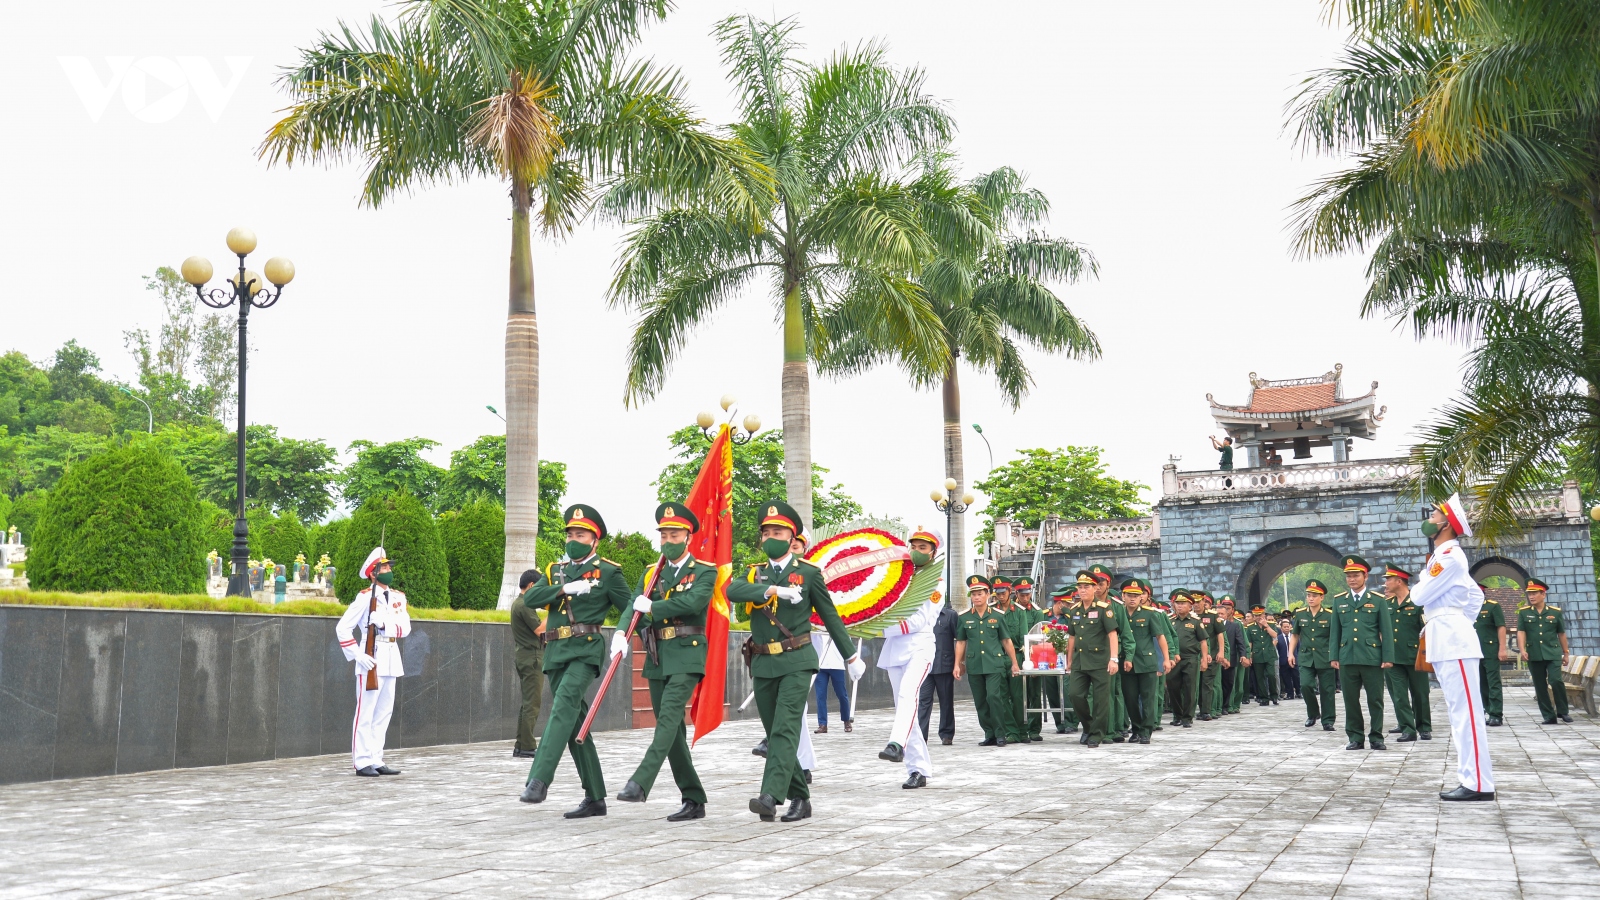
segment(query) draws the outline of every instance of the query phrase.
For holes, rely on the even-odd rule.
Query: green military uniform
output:
[[[1500,647],[1500,632],[1507,624],[1503,607],[1496,601],[1486,598],[1474,623],[1474,628],[1479,640],[1482,657],[1479,661],[1479,688],[1485,713],[1491,725],[1499,725],[1503,715],[1503,696],[1501,676]]]
[[[1213,658],[1205,670],[1198,675],[1199,719],[1208,720],[1213,718],[1211,710],[1215,703],[1219,684],[1220,667]],[[1205,651],[1208,657],[1215,657],[1217,650],[1217,638],[1223,631],[1223,624],[1219,616],[1208,608],[1204,611],[1195,610],[1205,638]],[[1193,595],[1197,598],[1203,598],[1208,604],[1211,598],[1209,594],[1200,590]]]
[[[1169,687],[1175,725],[1189,728],[1194,720],[1202,658],[1207,651],[1205,632],[1199,617],[1192,610],[1186,613],[1178,611],[1173,618],[1173,628],[1177,638],[1173,651],[1177,659],[1176,665],[1168,674]],[[1179,594],[1177,599],[1186,599],[1188,594]]]
[[[1566,633],[1564,614],[1561,609],[1547,603],[1538,611],[1531,604],[1518,610],[1516,621],[1520,651],[1525,654],[1535,690],[1537,702],[1545,723],[1550,724],[1560,717],[1569,717],[1569,709],[1562,671],[1563,653],[1560,636]],[[1543,583],[1530,580],[1528,587],[1531,591],[1534,585]]]
[[[1028,725],[1026,710],[1026,679],[1020,675],[1011,676],[1009,667],[1006,672],[1006,689],[1009,700],[1009,717],[1006,727],[1006,740],[1013,742],[1024,743],[1029,742]],[[1012,599],[1005,611],[998,611],[1005,623],[1007,632],[1013,643],[1014,652],[1021,658],[1023,639],[1031,625],[1031,612],[1022,608]],[[996,591],[1002,590],[1002,584],[1009,590],[1010,584],[997,578],[995,584]]]
[[[1029,634],[1033,627],[1045,621],[1049,617],[1036,603],[1032,597],[1034,585],[1030,578],[1025,577],[1017,579],[1014,592],[1019,596],[1024,593],[1030,594],[1028,607],[1024,609],[1026,624],[1021,635]],[[1042,709],[1045,705],[1046,685],[1055,683],[1054,679],[1042,677],[1023,678],[1026,686],[1025,710],[1029,708]],[[1042,741],[1042,729],[1044,717],[1042,712],[1025,713],[1023,731],[1029,741]],[[1022,646],[1015,646],[1016,653],[1022,654]],[[1014,607],[1019,606],[1021,602],[1014,600]]]
[[[1147,745],[1160,715],[1157,697],[1157,681],[1163,658],[1159,643],[1165,636],[1164,615],[1146,606],[1128,613],[1128,629],[1119,640],[1119,655],[1132,664],[1131,670],[1122,672],[1122,686],[1132,728],[1131,741]],[[1135,579],[1124,587],[1124,594],[1134,593],[1148,597],[1148,583]]]
[[[589,709],[585,691],[598,677],[608,653],[601,629],[612,608],[624,613],[631,607],[631,592],[618,564],[591,554],[576,561],[551,563],[521,599],[529,609],[547,609],[543,666],[552,694],[550,713],[529,774],[529,785],[549,786],[564,750],[570,752],[588,800],[600,801],[602,811],[606,792],[593,733],[582,744],[575,741],[577,728]],[[568,528],[584,528],[603,538],[606,532],[602,518],[590,507],[574,504],[563,515]],[[567,586],[585,582],[593,586],[585,593],[567,593]]]
[[[845,661],[856,657],[855,645],[843,626],[819,567],[785,551],[781,569],[774,563],[751,566],[744,579],[736,579],[725,591],[731,601],[746,603],[751,627],[751,672],[758,711],[766,733],[768,750],[760,794],[775,800],[809,801],[809,789],[797,760],[800,730],[814,675],[819,669],[818,655],[809,638],[812,613],[817,614]],[[780,525],[801,534],[800,517],[785,502],[770,501],[762,506],[761,525]],[[801,601],[796,603],[778,596],[765,597],[769,588],[799,588]],[[751,801],[752,811],[757,811],[758,799]]]
[[[1041,678],[1043,703],[1053,709],[1062,709],[1062,681],[1057,678]],[[1078,724],[1075,712],[1068,706],[1065,712],[1054,712],[1052,714],[1057,734],[1064,734],[1077,729]],[[1052,613],[1043,613],[1043,621],[1054,627],[1067,628],[1069,617],[1065,609],[1060,617]],[[1069,608],[1073,602],[1070,594],[1065,587],[1052,594],[1052,608],[1056,600],[1065,599],[1064,607]]]
[[[1245,637],[1256,687],[1258,705],[1265,706],[1276,697],[1276,679],[1277,661],[1274,635],[1264,626],[1256,622],[1252,622],[1244,627]],[[1251,613],[1262,612],[1264,608],[1257,607]]]
[[[1110,729],[1112,679],[1108,668],[1112,656],[1111,635],[1118,631],[1118,619],[1110,601],[1098,600],[1072,610],[1069,622],[1072,649],[1071,653],[1069,695],[1079,719],[1086,724],[1084,743],[1097,748]]]
[[[1393,628],[1388,600],[1379,593],[1364,589],[1358,596],[1347,591],[1334,596],[1329,639],[1339,665],[1340,683],[1344,698],[1346,732],[1352,747],[1359,748],[1363,743],[1364,720],[1361,708],[1361,692],[1365,690],[1367,710],[1371,721],[1366,735],[1375,750],[1384,748],[1383,712],[1384,680],[1382,664],[1394,662]],[[1368,567],[1359,557],[1347,556],[1342,562],[1346,571],[1367,571]]]
[[[537,611],[528,607],[525,603],[513,603],[510,612],[510,624],[514,647],[514,666],[519,678],[522,699],[514,748],[516,755],[532,755],[537,748],[537,722],[541,707],[544,682],[543,665],[543,640],[538,630],[542,623]],[[524,590],[534,582],[530,581]]]
[[[664,560],[645,571],[643,585],[649,585],[650,612],[639,621],[638,634],[648,635],[642,672],[648,685],[655,725],[651,743],[631,780],[647,799],[664,759],[669,765],[683,801],[703,805],[707,796],[693,764],[685,721],[685,709],[706,672],[707,642],[705,627],[717,576],[717,566],[693,558],[685,548],[677,561]],[[683,528],[691,535],[699,529],[698,519],[680,504],[664,503],[655,513],[659,528]]]
[[[1097,736],[1101,741],[1112,740],[1121,743],[1126,739],[1122,736],[1128,729],[1128,717],[1122,689],[1122,669],[1119,663],[1118,670],[1110,676],[1111,709],[1107,719],[1107,733]],[[1101,564],[1092,564],[1087,569],[1096,584],[1097,594],[1103,586],[1107,592],[1104,599],[1112,604],[1111,609],[1115,616],[1120,640],[1127,633],[1128,621],[1125,604],[1116,595],[1109,592],[1109,587],[1115,580],[1115,575],[1109,568]]]
[[[982,745],[1002,745],[1009,740],[1007,734],[1011,704],[1007,680],[1012,668],[1013,653],[1006,653],[1011,638],[1003,616],[986,606],[981,615],[977,609],[970,609],[958,618],[955,637],[958,650],[957,657],[965,673],[971,676],[969,683],[984,739]],[[989,588],[990,580],[978,575],[969,575],[966,581],[966,589]]]
[[[1163,669],[1158,672],[1156,683],[1157,698],[1156,703],[1159,708],[1156,712],[1154,730],[1162,730],[1161,718],[1163,714],[1171,711],[1172,707],[1168,701],[1167,674],[1164,667],[1166,661],[1176,653],[1177,637],[1173,624],[1172,614],[1166,610],[1152,605],[1153,595],[1144,608],[1153,613],[1166,639],[1167,652],[1162,661]]]
[[[1423,623],[1422,609],[1414,604],[1409,595],[1403,600],[1391,600],[1391,615],[1394,631],[1394,664],[1387,674],[1387,683],[1402,742],[1418,739],[1431,739],[1432,729],[1428,673],[1416,669],[1415,663],[1419,653]],[[1399,578],[1409,584],[1412,574],[1390,563],[1385,569],[1385,577]]]
[[[1326,730],[1331,730],[1336,721],[1334,702],[1336,685],[1336,673],[1331,664],[1335,656],[1330,640],[1333,613],[1325,606],[1313,613],[1309,605],[1295,613],[1292,626],[1292,634],[1296,639],[1295,651],[1296,665],[1300,669],[1302,693],[1307,709],[1307,727],[1320,720]],[[1326,589],[1319,581],[1314,579],[1307,583],[1307,591],[1325,595]]]

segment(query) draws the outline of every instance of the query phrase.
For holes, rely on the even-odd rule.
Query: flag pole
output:
[[[608,688],[619,666],[624,654],[619,652],[613,655],[599,688],[584,720],[574,739],[575,743],[582,744],[587,736]],[[649,596],[658,580],[666,557],[661,556],[652,572],[651,577],[641,593],[645,596]],[[626,631],[627,637],[630,641],[643,614],[635,610]]]

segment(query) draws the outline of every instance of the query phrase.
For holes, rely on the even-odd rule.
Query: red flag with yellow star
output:
[[[714,439],[692,489],[684,502],[701,524],[699,531],[690,538],[690,551],[699,560],[717,565],[717,575],[705,627],[707,642],[706,674],[699,684],[691,701],[690,716],[693,726],[692,744],[719,726],[724,718],[728,639],[731,611],[725,591],[732,574],[733,525],[732,518],[732,486],[733,464],[729,425],[723,423]]]

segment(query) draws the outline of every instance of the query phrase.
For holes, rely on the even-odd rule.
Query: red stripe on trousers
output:
[[[1481,772],[1476,732],[1478,712],[1473,704],[1471,691],[1467,681],[1463,660],[1457,659],[1458,666],[1462,679],[1463,688],[1466,692],[1467,699],[1469,704],[1469,711],[1473,716],[1471,729],[1472,737],[1472,747],[1474,754],[1474,771],[1477,782],[1477,789],[1481,794]]]
[[[919,694],[920,697],[920,685],[927,676],[931,668],[931,660],[925,665],[924,674],[917,682]],[[918,727],[918,715],[915,711],[911,717],[911,726],[913,729]],[[902,742],[902,748],[908,744],[911,731],[908,729],[907,735]]]
[[[352,752],[354,753],[356,749],[356,740],[358,732],[363,696],[365,691],[362,683],[362,676],[357,676],[358,696],[358,704],[356,712],[355,719],[352,729]]]

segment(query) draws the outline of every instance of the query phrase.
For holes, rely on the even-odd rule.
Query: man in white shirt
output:
[[[1424,610],[1423,638],[1426,660],[1433,668],[1446,702],[1457,756],[1459,787],[1439,794],[1444,801],[1491,801],[1495,799],[1492,767],[1484,722],[1482,697],[1478,695],[1477,662],[1483,656],[1473,624],[1484,601],[1484,593],[1471,576],[1469,563],[1457,537],[1471,537],[1472,531],[1458,493],[1434,509],[1421,528],[1434,545],[1432,555],[1411,594],[1412,602]]]
[[[926,739],[916,721],[921,684],[931,670],[935,654],[934,627],[944,595],[942,579],[928,600],[908,618],[885,629],[878,665],[889,674],[895,702],[895,715],[886,748],[878,754],[880,759],[904,763],[909,777],[901,786],[905,789],[922,788],[933,773]],[[934,564],[941,541],[940,535],[932,530],[919,527],[909,538],[912,566],[917,569]]]
[[[352,756],[355,773],[360,776],[399,775],[400,771],[384,764],[383,756],[386,733],[392,714],[396,679],[404,675],[398,640],[411,632],[405,594],[390,587],[395,574],[382,546],[371,551],[359,573],[370,582],[356,597],[339,620],[336,630],[344,656],[355,663],[357,702],[352,735]],[[371,635],[371,652],[367,652],[369,631]]]

